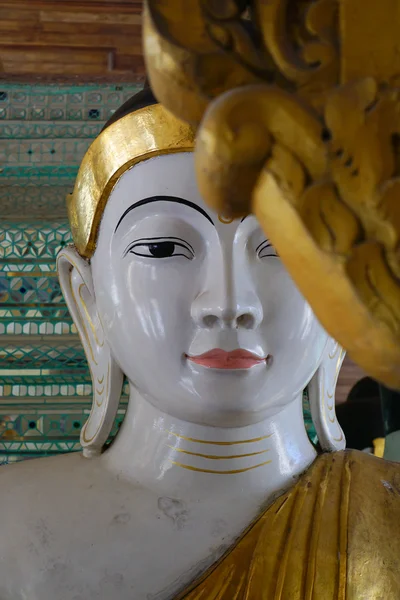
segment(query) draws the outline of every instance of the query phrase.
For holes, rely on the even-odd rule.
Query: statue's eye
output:
[[[272,244],[268,241],[264,241],[256,248],[256,252],[258,257],[260,258],[273,257],[278,257],[278,255],[275,249]]]
[[[129,246],[126,254],[131,253],[139,256],[151,258],[162,259],[179,256],[184,257],[190,260],[194,258],[194,251],[192,246],[183,240],[172,238],[169,239],[155,238],[150,240],[138,240]]]
[[[165,258],[169,257],[173,255],[175,251],[176,245],[174,242],[159,242],[161,243],[149,244],[148,248],[150,253],[150,254],[156,258]]]

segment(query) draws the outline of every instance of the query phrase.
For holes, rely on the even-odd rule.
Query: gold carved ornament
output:
[[[253,212],[279,253],[284,264],[327,331],[347,349],[351,357],[371,375],[392,387],[400,388],[400,85],[400,3],[396,0],[180,0],[147,0],[144,23],[144,44],[147,68],[153,91],[166,108],[198,129],[195,154],[199,188],[209,205],[229,219]]]

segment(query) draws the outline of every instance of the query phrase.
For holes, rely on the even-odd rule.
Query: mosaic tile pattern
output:
[[[309,438],[314,445],[317,445],[318,439],[314,425],[312,420],[308,392],[306,388],[303,393],[303,413],[306,430]]]
[[[79,432],[90,411],[92,388],[89,372],[83,350],[63,298],[55,270],[55,259],[59,249],[72,242],[66,215],[66,195],[72,191],[79,164],[91,141],[100,131],[105,121],[121,103],[137,90],[137,86],[25,86],[0,84],[0,336],[0,464],[62,452],[79,451]],[[121,409],[113,431],[114,435],[124,415],[128,391],[125,385],[121,403]]]
[[[27,459],[69,452],[75,452],[81,450],[79,439],[80,430],[90,413],[90,406],[69,408],[64,407],[57,410],[42,408],[26,408],[21,412],[16,410],[10,414],[4,415],[0,414],[0,465]],[[114,438],[124,418],[126,409],[122,405],[118,412],[109,440],[110,441]]]
[[[64,301],[58,280],[57,275],[55,271],[48,272],[32,271],[24,273],[15,270],[7,271],[3,270],[0,274],[0,301],[2,308],[7,307],[21,306],[29,308],[37,306],[42,308],[49,307],[54,307],[54,305],[64,305]]]
[[[100,132],[103,126],[103,121],[89,121],[91,122],[81,121],[57,121],[53,122],[29,121],[0,121],[0,148],[2,140],[23,140],[46,139],[68,139],[73,138],[94,139]]]
[[[24,140],[0,140],[0,162],[4,167],[5,165],[22,167],[42,164],[49,165],[79,165],[92,140],[84,139],[71,139],[46,139]]]
[[[46,370],[50,369],[54,372],[72,371],[83,374],[87,372],[87,364],[83,349],[79,339],[74,340],[70,339],[60,343],[55,342],[49,343],[44,342],[34,343],[29,343],[29,337],[26,343],[19,342],[13,343],[3,339],[0,348],[0,369],[37,370]]]
[[[62,184],[56,180],[54,183],[42,183],[38,185],[28,181],[26,184],[18,183],[11,184],[7,182],[0,184],[0,205],[1,209],[0,216],[0,227],[3,227],[1,221],[9,221],[12,219],[17,222],[28,214],[31,221],[47,219],[57,221],[62,216],[65,222],[67,220],[66,203],[66,196],[73,191],[73,182]]]
[[[68,222],[66,221],[31,222],[33,223],[21,222],[12,222],[4,221],[0,222],[0,261],[10,261],[14,259],[23,259],[26,261],[38,259],[46,259],[54,261],[60,249],[71,243],[72,239]],[[4,265],[4,270],[11,272],[11,265]],[[35,265],[31,265],[33,269]]]
[[[35,86],[11,84],[0,82],[0,120],[9,121],[43,121],[105,121],[114,113],[116,109],[135,93],[141,89],[140,85],[133,84],[92,86],[88,85],[75,86],[61,85],[35,85]]]
[[[34,166],[16,165],[5,165],[0,167],[0,186],[3,183],[15,183],[19,182],[30,183],[36,183],[36,185],[41,185],[45,183],[64,183],[69,182],[72,187],[78,171],[78,165],[47,165],[39,164]]]
[[[44,335],[77,334],[76,329],[65,306],[59,307],[40,307],[36,310],[29,307],[7,308],[0,308],[0,335]]]
[[[10,383],[0,382],[0,395],[3,403],[14,403],[14,399],[18,399],[18,403],[36,403],[40,399],[40,405],[48,405],[54,403],[60,404],[79,403],[86,402],[89,406],[92,395],[92,385],[91,381],[62,381],[61,377],[57,382],[54,377],[52,382],[45,381],[41,383],[20,383],[13,381]],[[121,398],[121,402],[126,402],[129,392],[129,385],[126,381],[124,385]]]
[[[53,385],[57,386],[68,385],[91,385],[90,375],[88,368],[85,372],[73,371],[68,371],[58,372],[50,368],[42,370],[40,369],[28,369],[24,370],[10,368],[12,369],[2,369],[0,372],[0,380],[2,389],[6,389],[6,386],[36,386],[37,390],[42,385]]]

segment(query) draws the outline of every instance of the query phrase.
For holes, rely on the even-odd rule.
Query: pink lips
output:
[[[258,364],[266,362],[266,358],[262,358],[248,351],[242,349],[238,349],[230,352],[227,352],[221,349],[214,349],[197,356],[186,356],[189,360],[204,367],[229,370],[238,369],[248,369]]]

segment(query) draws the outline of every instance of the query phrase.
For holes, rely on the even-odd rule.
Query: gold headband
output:
[[[170,113],[160,104],[153,104],[126,115],[109,126],[94,140],[83,159],[78,174],[73,193],[67,197],[68,215],[75,245],[81,256],[89,258],[93,255],[99,226],[105,206],[112,190],[122,174],[134,165],[151,157],[178,152],[192,151],[194,147],[194,131]]]

